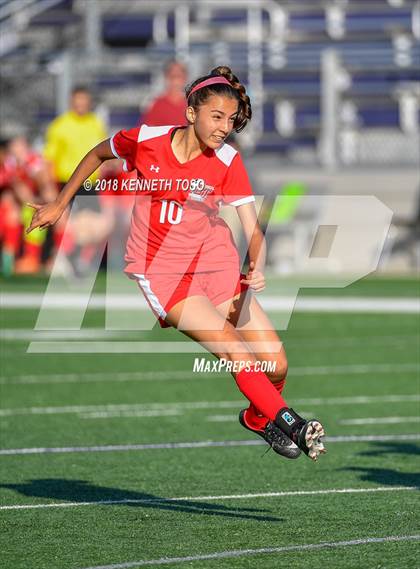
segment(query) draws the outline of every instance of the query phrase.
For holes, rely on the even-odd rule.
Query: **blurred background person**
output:
[[[20,216],[18,204],[14,191],[14,180],[13,169],[8,148],[8,139],[0,139],[0,237],[1,259],[1,274],[7,277],[13,273],[15,259],[19,251],[21,231]]]
[[[188,73],[185,65],[175,60],[170,60],[164,68],[165,91],[154,100],[142,116],[140,123],[152,126],[174,125],[187,126],[185,111],[187,106],[184,89],[188,79]]]
[[[60,191],[68,180],[75,167],[92,147],[108,137],[104,123],[92,110],[92,95],[89,89],[83,86],[76,86],[72,91],[70,101],[70,107],[68,111],[54,119],[47,129],[44,155],[51,165],[52,170]],[[63,251],[70,261],[71,265],[66,264],[60,270],[66,272],[71,269],[78,276],[87,269],[94,257],[98,245],[106,236],[106,221],[102,213],[96,193],[92,191],[89,201],[84,201],[82,210],[73,212],[72,223],[77,223],[78,232],[73,231],[71,226],[67,226],[69,211],[60,220],[54,243],[56,251],[62,242]],[[89,178],[93,187],[97,179],[98,171]],[[74,238],[77,234],[86,236],[80,243]],[[79,190],[78,195],[87,195],[83,187]],[[92,227],[101,228],[99,233],[92,231]],[[89,241],[89,228],[93,239]]]
[[[22,256],[15,262],[14,273],[19,274],[31,274],[39,272],[41,269],[43,248],[46,240],[47,231],[38,230],[33,236],[26,234],[25,229],[29,226],[32,216],[32,209],[25,202],[49,202],[54,200],[57,194],[57,189],[45,161],[41,155],[32,148],[25,136],[19,135],[12,139],[9,145],[9,159],[13,174],[13,187],[16,205],[19,209],[21,229],[19,241],[21,241]]]
[[[14,273],[19,274],[31,274],[39,272],[41,268],[43,248],[46,237],[46,232],[41,230],[34,232],[33,236],[27,235],[24,231],[29,224],[32,216],[32,209],[25,202],[49,202],[55,199],[57,192],[55,185],[50,177],[48,168],[42,156],[31,147],[25,136],[19,135],[8,142],[4,140],[0,143],[0,237],[2,244],[2,274],[7,277]]]
[[[67,182],[75,167],[90,149],[107,137],[107,131],[101,119],[92,112],[92,95],[86,87],[76,86],[72,91],[69,111],[55,118],[47,128],[44,152],[44,156],[51,164],[55,178],[61,187]],[[90,178],[92,182],[96,179],[95,174]]]

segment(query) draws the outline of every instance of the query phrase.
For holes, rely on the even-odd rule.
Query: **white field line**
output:
[[[208,352],[223,352],[231,346],[230,342],[218,341],[208,342],[206,348],[198,343],[191,341],[149,341],[145,340],[139,341],[124,340],[118,341],[111,340],[91,341],[39,341],[29,342],[25,353],[32,354],[127,354],[182,354],[208,354]],[[248,353],[251,348],[254,352],[269,353],[274,353],[281,350],[281,344],[258,342],[248,342],[247,346],[242,345],[237,348],[237,352]]]
[[[14,376],[4,376],[0,378],[0,385],[31,384],[56,384],[67,383],[104,382],[159,381],[195,379],[203,379],[203,377],[218,377],[218,375],[211,373],[194,373],[190,370],[178,371],[167,370],[144,372],[104,372],[80,373],[58,374],[29,374]],[[219,377],[226,377],[223,373]]]
[[[89,327],[91,328],[69,329],[58,330],[54,329],[14,328],[4,328],[0,330],[0,339],[3,341],[9,341],[56,340],[60,339],[65,340],[96,339],[101,338],[105,339],[122,338],[130,339],[138,337],[139,332],[149,332],[146,330],[117,330]],[[418,342],[419,334],[401,334],[399,335],[378,335],[360,336],[311,338],[295,338],[287,340],[286,345],[289,349],[297,348],[303,346],[316,346],[329,348],[334,344],[334,348],[341,347],[365,345],[368,340],[370,346],[374,345],[379,346],[385,345],[404,346],[412,342]]]
[[[206,417],[206,421],[213,422],[233,422],[238,420],[238,414],[232,414],[228,415],[211,415]]]
[[[420,417],[418,416],[405,417],[403,416],[399,417],[395,416],[393,417],[379,417],[359,418],[344,420],[339,421],[339,424],[346,425],[354,425],[387,424],[413,423],[420,423]]]
[[[296,375],[300,376],[309,375],[348,374],[354,374],[381,373],[389,373],[397,371],[406,371],[420,372],[420,363],[416,362],[412,363],[390,364],[355,364],[327,366],[319,366],[313,367],[309,366],[292,368],[290,375],[292,376]]]
[[[0,506],[0,510],[17,510],[36,509],[73,507],[99,505],[155,503],[169,502],[198,501],[238,500],[260,498],[275,498],[279,497],[328,495],[333,494],[366,493],[388,492],[403,491],[414,491],[419,489],[417,487],[399,486],[393,487],[353,488],[314,490],[271,492],[266,492],[228,495],[192,496],[188,496],[165,498],[133,499],[109,500],[103,500],[80,502],[67,502],[36,504],[29,504],[7,505]]]
[[[156,412],[164,413],[168,411],[198,410],[202,409],[223,408],[236,408],[244,402],[240,401],[218,401],[214,402],[208,401],[201,401],[178,403],[150,403],[128,404],[83,405],[76,405],[52,407],[37,407],[9,409],[0,409],[0,417],[22,415],[72,414],[109,413],[140,412]]]
[[[208,354],[209,351],[223,351],[229,348],[229,342],[210,342],[207,349],[200,345],[191,341],[171,341],[165,342],[161,341],[132,341],[128,340],[120,341],[75,341],[71,342],[67,341],[43,341],[41,340],[32,342],[27,346],[26,353],[37,353],[78,354],[85,353],[92,354],[113,353],[124,354],[128,353],[149,354],[171,354],[175,353],[196,354]],[[250,349],[264,353],[272,353],[276,351],[276,346],[269,347],[263,342],[254,342],[248,344]],[[241,351],[245,353],[245,347]],[[330,346],[333,347],[333,341]]]
[[[131,332],[114,330],[108,330],[101,328],[82,328],[78,330],[53,330],[19,329],[5,328],[0,331],[0,339],[10,341],[20,340],[24,341],[39,340],[69,340],[92,339],[96,340],[100,338],[105,339],[120,338],[127,335]]]
[[[226,378],[226,373],[222,371],[221,373],[204,372],[196,373],[190,370],[167,370],[144,372],[104,372],[57,374],[29,374],[14,376],[6,376],[0,377],[0,385],[70,383],[101,382],[157,381],[190,380],[208,378]],[[309,376],[336,375],[354,375],[374,373],[380,373],[411,372],[416,373],[420,371],[420,364],[415,362],[395,364],[391,363],[379,364],[356,364],[325,366],[297,366],[290,369],[289,377]]]
[[[183,410],[174,408],[173,409],[159,410],[151,410],[115,411],[103,411],[86,413],[82,413],[78,416],[82,419],[98,419],[121,418],[158,418],[166,416],[178,416],[183,414]]]
[[[211,409],[222,409],[237,408],[245,403],[245,399],[238,400],[214,401],[201,401],[166,403],[145,403],[109,404],[91,405],[76,405],[18,408],[6,408],[0,409],[0,417],[5,417],[23,415],[75,414],[82,414],[86,416],[92,414],[113,414],[117,416],[122,413],[136,412],[141,413],[153,413],[149,416],[159,416],[158,413],[166,414],[172,411],[181,411]],[[383,402],[391,403],[398,402],[419,402],[420,394],[407,395],[363,396],[324,398],[305,398],[293,400],[294,404],[305,405],[326,405],[378,403]]]
[[[146,566],[157,566],[208,560],[246,557],[254,555],[275,554],[299,551],[311,551],[323,549],[331,549],[361,545],[398,542],[407,541],[419,541],[420,535],[405,535],[403,536],[395,536],[375,537],[333,542],[329,542],[271,547],[252,549],[229,550],[212,553],[179,557],[142,560],[97,566],[93,566],[83,569],[133,569]]]
[[[407,394],[405,395],[396,395],[374,396],[357,396],[318,398],[308,398],[296,399],[294,403],[305,405],[305,404],[312,405],[345,405],[350,404],[350,405],[385,403],[412,402],[416,402],[420,401],[420,394]]]
[[[238,414],[232,414],[228,415],[211,415],[206,417],[206,421],[213,422],[232,422],[238,420]]]
[[[419,337],[419,333],[409,334],[387,335],[380,335],[366,334],[367,330],[363,328],[365,335],[352,336],[320,337],[313,336],[304,338],[300,337],[296,337],[290,338],[284,341],[286,348],[291,349],[303,346],[318,347],[324,347],[331,348],[333,345],[335,349],[339,347],[357,346],[364,347],[389,345],[396,346],[402,346],[416,342],[418,344]],[[305,322],[305,332],[310,332],[307,325]]]
[[[420,312],[420,302],[416,297],[406,298],[384,297],[318,297],[314,296],[300,297],[275,295],[261,297],[260,302],[264,308],[271,311],[286,311],[315,312],[319,311],[334,312],[389,313],[404,313],[415,314]],[[18,293],[3,293],[0,298],[0,305],[3,309],[22,308],[37,308],[63,310],[74,309],[85,310],[87,297],[90,309],[115,309],[119,310],[126,309],[140,311],[149,310],[146,302],[140,295],[108,294],[97,294],[91,296],[77,293],[71,294],[51,293],[47,295],[30,293],[26,294]]]
[[[267,444],[264,441],[256,439],[251,440],[209,441],[180,442],[174,443],[156,443],[113,445],[83,446],[57,447],[40,447],[9,449],[0,449],[0,455],[5,456],[26,455],[74,453],[95,452],[111,452],[180,449],[213,448],[255,446]],[[395,435],[361,435],[331,436],[326,438],[327,444],[338,443],[353,443],[376,442],[397,441],[420,440],[420,432],[415,434]]]

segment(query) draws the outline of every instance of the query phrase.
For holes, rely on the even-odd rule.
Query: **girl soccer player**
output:
[[[85,156],[54,203],[44,205],[30,204],[36,211],[28,232],[37,227],[47,227],[57,221],[82,183],[105,161],[117,157],[124,161],[124,170],[137,170],[137,192],[125,256],[125,273],[137,282],[162,327],[173,326],[202,345],[219,359],[223,358],[231,364],[232,374],[240,390],[250,402],[250,406],[239,413],[239,420],[242,426],[264,438],[276,453],[289,458],[297,458],[302,450],[314,461],[325,449],[321,440],[325,431],[318,420],[305,420],[288,406],[282,396],[287,372],[287,361],[284,348],[270,320],[251,291],[258,293],[264,289],[265,240],[258,223],[252,190],[239,153],[224,141],[232,131],[240,132],[251,118],[251,104],[244,87],[228,67],[221,66],[195,81],[186,89],[188,126],[141,127],[119,132],[113,137],[99,144]],[[245,276],[240,273],[239,256],[228,227],[218,215],[220,203],[233,205],[236,209],[248,244],[249,270]],[[261,362],[275,363],[275,371],[266,374],[260,370]]]

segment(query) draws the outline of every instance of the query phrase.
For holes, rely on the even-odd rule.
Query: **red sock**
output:
[[[26,241],[24,243],[24,255],[30,257],[34,258],[36,261],[40,261],[42,252],[42,245],[38,244],[30,243]]]
[[[278,390],[274,386],[269,379],[266,374],[260,371],[255,371],[252,366],[249,370],[245,368],[238,373],[236,377],[236,381],[239,389],[259,411],[262,415],[270,420],[274,420],[279,410],[288,406]]]
[[[265,428],[269,420],[269,419],[262,414],[252,402],[245,413],[244,418],[246,423],[252,428],[261,430]],[[286,381],[284,378],[278,382],[272,384],[281,396]]]
[[[64,229],[61,228],[59,229],[54,228],[53,237],[53,241],[55,250],[58,251],[60,247],[64,234]]]
[[[5,228],[4,249],[9,253],[15,254],[18,252],[21,239],[22,231],[22,227],[18,224],[14,225],[9,225]]]

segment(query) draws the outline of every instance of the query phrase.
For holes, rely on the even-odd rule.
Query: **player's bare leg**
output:
[[[165,320],[184,334],[199,343],[219,359],[223,357],[232,362],[240,362],[244,360],[256,361],[254,357],[239,334],[231,323],[219,313],[207,297],[198,295],[189,297],[179,302],[167,313]]]
[[[243,294],[238,298],[234,299],[229,308],[226,308],[226,303],[220,307],[223,314],[228,313],[228,319],[235,327],[241,337],[248,345],[254,347],[253,352],[256,361],[269,362],[273,365],[274,371],[265,373],[282,394],[288,368],[287,359],[284,347],[271,321],[254,295]],[[286,410],[284,414],[280,412],[275,422],[278,427],[292,439],[294,443],[306,453],[311,459],[316,461],[319,455],[326,452],[322,439],[325,434],[323,426],[318,420],[314,419],[307,421],[298,415],[292,410]],[[258,421],[262,425],[262,419],[257,418],[252,405],[247,411],[251,421],[254,417],[254,426],[258,426]],[[244,415],[239,419],[244,427]]]
[[[247,294],[243,294],[231,303],[231,307],[228,313],[228,320],[235,328],[241,337],[248,345],[252,346],[252,350],[256,360],[258,361],[270,363],[272,367],[266,373],[274,385],[284,381],[287,375],[288,367],[287,357],[284,346],[271,321],[259,303],[255,296]],[[225,310],[223,305],[217,309]]]
[[[232,324],[203,296],[193,296],[180,302],[171,309],[166,317],[166,321],[202,345],[209,351],[219,358],[224,358],[229,361],[238,363],[245,362],[255,363],[255,357]],[[239,379],[242,372],[233,374],[242,392],[253,402],[255,396],[264,403],[271,400],[268,406],[272,410],[276,400],[279,404],[272,416],[273,420],[278,410],[286,405],[281,396],[272,385],[266,375],[261,372],[257,373],[252,369],[246,373],[252,376],[251,387],[247,386],[250,395],[241,388],[243,379]],[[297,458],[301,452],[298,448],[273,421],[264,421],[264,427],[257,430],[249,428],[244,420],[243,426],[261,436],[273,449],[277,453],[288,458]],[[206,325],[206,330],[201,329],[204,321]]]

